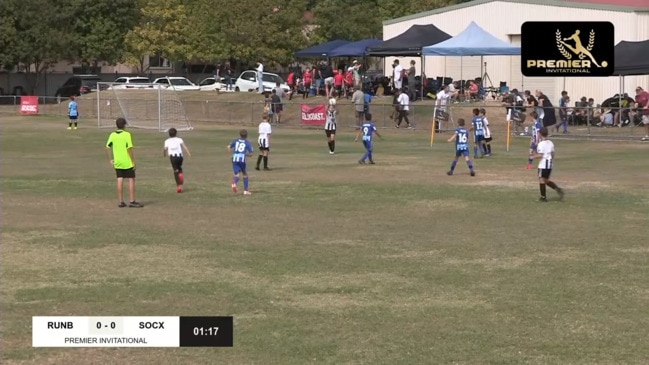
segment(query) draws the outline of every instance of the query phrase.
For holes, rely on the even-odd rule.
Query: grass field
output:
[[[557,161],[553,179],[566,190],[566,199],[559,203],[550,190],[550,203],[539,204],[536,171],[525,170],[527,139],[515,138],[510,152],[506,154],[502,136],[496,138],[494,157],[476,161],[476,178],[460,162],[455,176],[446,176],[453,148],[440,136],[431,149],[427,131],[388,130],[376,144],[376,166],[356,164],[363,151],[351,130],[339,133],[336,156],[329,156],[323,131],[275,128],[270,161],[273,172],[250,171],[252,196],[232,195],[230,165],[225,147],[238,130],[197,124],[197,130],[182,135],[194,155],[185,165],[186,193],[176,194],[169,162],[162,157],[162,133],[133,130],[138,167],[137,194],[144,209],[118,209],[114,189],[114,175],[102,148],[109,131],[83,125],[77,132],[65,131],[65,120],[46,117],[2,117],[2,217],[2,364],[644,364],[649,358],[649,254],[648,237],[649,197],[646,188],[647,144],[556,141]],[[121,316],[158,315],[232,315],[236,319],[234,348],[207,349],[31,349],[31,317],[35,315]]]

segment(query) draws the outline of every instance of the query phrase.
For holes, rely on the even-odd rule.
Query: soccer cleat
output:
[[[256,165],[255,170],[259,171],[261,169],[259,168],[261,167],[257,166]]]
[[[182,188],[183,187],[179,186],[177,188],[177,193],[182,193]]]
[[[128,207],[131,208],[141,208],[144,206],[138,202],[134,201],[133,201],[129,203]]]
[[[271,169],[267,167],[264,167],[263,170],[266,171],[271,171]]]
[[[475,176],[475,172],[473,171],[471,171],[470,174],[470,176]]]
[[[532,169],[532,165],[531,164],[527,164],[526,167],[527,170],[531,170]]]
[[[448,171],[447,174],[448,176],[452,176],[453,175],[453,171]]]
[[[559,199],[560,201],[563,200],[564,196],[564,192],[563,189],[557,187],[557,192],[559,196]]]
[[[67,130],[72,130],[72,127],[67,127]]]
[[[78,129],[75,125],[75,127],[73,127],[73,130],[77,130]]]
[[[127,204],[123,202],[119,202],[121,203],[117,206],[120,208],[126,207],[127,205]]]
[[[358,163],[361,164],[365,164],[365,161],[361,160],[359,160]]]
[[[641,141],[649,141],[649,136],[646,136],[642,138]]]
[[[332,151],[329,152],[330,155],[334,155],[335,153]]]
[[[546,197],[540,197],[539,200],[539,202],[548,202]]]
[[[233,193],[237,193],[238,189],[237,191],[237,186],[234,182],[234,180],[231,184],[231,186]]]
[[[374,165],[376,163],[374,161],[370,160],[369,163],[370,164]]]
[[[178,178],[180,185],[184,184],[184,178],[183,173],[179,173],[178,176]]]
[[[243,195],[251,195],[253,194],[249,191],[247,190],[243,192]]]
[[[491,155],[492,154],[488,153],[483,156],[485,157],[491,157]]]

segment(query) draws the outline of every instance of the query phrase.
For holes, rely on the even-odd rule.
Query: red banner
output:
[[[39,109],[38,96],[21,96],[21,102],[19,110],[20,114],[28,115],[39,114]]]
[[[301,123],[304,125],[324,125],[326,121],[326,105],[309,105],[301,104]]]

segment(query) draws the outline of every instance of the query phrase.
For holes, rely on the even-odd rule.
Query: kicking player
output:
[[[251,195],[249,188],[249,181],[246,166],[247,157],[250,157],[254,151],[252,144],[247,139],[247,131],[243,128],[240,132],[240,138],[233,140],[228,146],[228,151],[232,153],[232,160],[234,176],[231,185],[233,192],[238,193],[237,185],[241,177],[243,177],[244,189],[244,195]]]
[[[368,159],[370,164],[376,164],[373,160],[373,135],[375,134],[380,138],[382,138],[377,129],[375,125],[372,121],[372,115],[366,112],[365,117],[365,123],[361,125],[356,135],[354,142],[357,142],[359,137],[362,135],[362,141],[365,148],[366,152],[363,156],[358,162],[361,164],[365,164],[365,160]]]
[[[74,95],[70,95],[70,101],[68,105],[69,115],[69,125],[67,129],[70,130],[72,129],[77,130],[78,120],[79,115],[78,110],[78,105],[76,99]]]
[[[268,115],[264,114],[258,128],[258,144],[260,152],[257,160],[255,170],[260,170],[260,165],[263,159],[264,170],[269,171],[268,164],[268,156],[270,148],[270,139],[272,131],[272,127],[268,120],[269,119]]]
[[[450,176],[453,175],[455,168],[460,157],[464,157],[467,164],[469,168],[471,177],[475,175],[474,167],[470,159],[470,155],[468,138],[469,132],[465,127],[465,119],[459,118],[457,122],[459,127],[455,129],[455,133],[447,142],[451,142],[455,141],[456,153],[450,169],[446,174]]]
[[[474,107],[473,114],[472,125],[469,131],[473,131],[474,137],[474,159],[478,159],[478,150],[480,150],[480,157],[484,157],[486,153],[486,147],[484,139],[484,124],[483,119],[480,115],[480,110]]]
[[[168,133],[170,138],[166,139],[164,143],[163,156],[165,157],[169,156],[172,168],[174,172],[174,176],[177,186],[177,193],[181,193],[183,189],[184,179],[182,166],[185,153],[188,157],[192,157],[182,138],[177,137],[177,130],[174,128],[169,128]]]
[[[555,155],[554,143],[548,139],[548,130],[546,127],[542,127],[539,132],[541,139],[537,146],[536,154],[532,157],[541,159],[538,166],[540,192],[541,196],[539,199],[540,202],[547,202],[546,191],[546,185],[557,192],[559,195],[559,200],[562,200],[564,196],[564,191],[549,179],[553,168],[553,162]]]
[[[532,111],[529,115],[529,118],[533,123],[532,127],[529,153],[528,158],[528,163],[526,167],[528,170],[532,169],[533,155],[536,154],[538,144],[540,140],[539,130],[543,127],[540,117],[539,119],[536,111]]]
[[[324,127],[328,142],[330,156],[335,154],[335,138],[337,123],[337,119],[338,111],[336,105],[336,99],[331,98],[329,102],[327,109],[325,127]]]
[[[489,124],[488,120],[486,116],[486,111],[483,107],[480,110],[480,116],[482,117],[485,133],[484,131],[484,136],[486,151],[485,155],[486,157],[490,157],[492,152],[490,143],[492,140],[492,136],[490,131]]]

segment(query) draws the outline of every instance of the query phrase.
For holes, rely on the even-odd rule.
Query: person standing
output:
[[[454,159],[451,164],[450,170],[446,174],[450,176],[453,175],[458,161],[460,157],[464,157],[465,160],[470,171],[470,176],[475,176],[474,166],[470,159],[469,140],[468,136],[469,132],[465,127],[465,120],[462,118],[458,118],[458,128],[456,128],[454,134],[448,141],[449,142],[455,141],[455,149],[456,151]]]
[[[360,89],[361,87],[361,80],[360,69],[362,65],[356,60],[355,61],[354,59],[352,68],[353,80],[353,86]]]
[[[261,62],[257,62],[257,73],[258,89],[258,93],[263,95],[264,91],[263,80],[264,66]]]
[[[356,120],[356,125],[359,126],[363,123],[363,121],[365,106],[364,94],[362,90],[354,85],[354,91],[351,101],[355,108]]]
[[[70,95],[70,101],[68,105],[69,115],[69,125],[67,129],[70,130],[72,129],[77,130],[78,120],[79,115],[78,110],[78,105],[76,101],[76,99],[74,95]]]
[[[569,108],[570,98],[567,91],[562,91],[561,96],[559,100],[559,112],[560,122],[556,126],[556,133],[558,133],[562,125],[563,127],[563,133],[566,134],[568,133],[568,128]]]
[[[249,180],[246,167],[247,156],[248,157],[252,156],[254,150],[251,143],[247,139],[247,130],[243,129],[239,131],[240,138],[232,140],[232,141],[227,147],[228,151],[232,153],[232,158],[233,172],[234,176],[231,185],[232,191],[236,194],[238,190],[237,186],[240,179],[243,177],[244,191],[243,195],[251,195],[249,188]]]
[[[393,72],[393,81],[394,87],[397,91],[402,89],[402,84],[404,71],[402,66],[399,64],[399,60],[395,58],[394,62],[393,67],[394,65]]]
[[[562,200],[564,196],[564,191],[549,179],[553,168],[553,161],[555,157],[555,151],[553,142],[548,139],[548,131],[547,127],[542,127],[539,132],[541,137],[541,142],[538,143],[536,154],[533,158],[541,158],[538,166],[540,195],[539,202],[547,202],[546,191],[546,186],[547,186],[556,191],[559,195],[559,200]]]
[[[117,180],[117,193],[119,202],[118,207],[140,208],[144,206],[135,200],[135,160],[133,152],[133,144],[131,134],[125,128],[127,123],[124,118],[118,118],[116,121],[117,130],[110,134],[105,146],[105,151],[111,166],[115,169]],[[123,185],[124,179],[128,180],[129,186],[129,204],[127,205],[123,199]]]
[[[366,159],[369,159],[369,164],[375,164],[373,157],[373,135],[375,134],[380,138],[382,138],[377,129],[375,125],[372,121],[372,117],[369,113],[364,115],[365,123],[361,125],[356,135],[354,142],[357,142],[359,137],[362,135],[362,141],[365,148],[366,152],[363,157],[359,160],[359,164],[365,164]]]
[[[270,148],[270,140],[272,132],[272,128],[270,123],[268,121],[268,115],[264,114],[258,128],[258,144],[260,152],[257,160],[255,170],[260,170],[260,165],[263,160],[263,169],[267,171],[271,169],[268,168],[268,156]]]
[[[328,99],[331,98],[331,95],[334,89],[334,73],[332,67],[328,63],[324,62],[323,63],[322,76],[324,81],[325,89],[325,94]]]
[[[396,128],[399,128],[404,118],[408,129],[412,129],[408,118],[409,112],[409,107],[410,99],[408,93],[403,89],[396,92],[398,92],[397,104],[398,102],[398,118]]]
[[[281,123],[281,115],[283,110],[283,106],[282,101],[278,94],[276,89],[273,89],[271,93],[270,99],[271,103],[271,112],[274,117],[275,121],[276,125],[277,124]]]
[[[641,121],[645,128],[646,134],[642,139],[642,141],[649,141],[649,92],[645,91],[642,87],[638,86],[635,91],[636,92],[635,105],[637,112],[641,114]]]
[[[174,172],[174,176],[177,186],[177,193],[181,193],[183,189],[184,179],[182,166],[185,153],[188,157],[192,157],[182,138],[177,137],[177,130],[174,128],[169,128],[168,134],[170,138],[166,139],[164,143],[163,156],[165,157],[169,156],[172,168]]]
[[[331,98],[327,107],[326,120],[324,128],[327,138],[330,156],[335,154],[335,138],[337,123],[337,119],[338,111],[336,105],[336,98]]]

